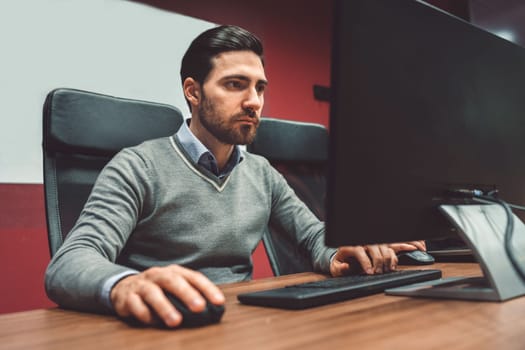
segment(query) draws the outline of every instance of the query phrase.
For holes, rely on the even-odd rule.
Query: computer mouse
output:
[[[201,312],[194,312],[189,309],[181,300],[170,293],[165,292],[168,299],[181,314],[183,318],[182,322],[178,327],[198,327],[216,323],[220,321],[225,311],[224,305],[216,305],[208,301],[205,309]]]
[[[401,252],[397,254],[398,260],[398,265],[424,265],[433,264],[436,260],[430,254],[424,251],[418,250],[411,251],[407,251]]]

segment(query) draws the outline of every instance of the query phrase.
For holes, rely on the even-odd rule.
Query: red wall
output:
[[[43,186],[39,184],[26,184],[22,185],[12,184],[0,184],[0,271],[2,279],[0,286],[0,313],[43,307],[53,305],[45,295],[43,287],[43,275],[49,259],[49,252],[47,242],[47,235],[44,211],[44,203]]]
[[[258,34],[265,44],[266,56],[266,71],[270,84],[267,94],[264,115],[268,116],[328,124],[328,104],[314,100],[312,88],[314,84],[329,86],[329,71],[331,20],[331,2],[324,0],[248,1],[244,0],[220,1],[215,0],[181,1],[147,0],[142,2],[153,6],[218,23],[226,23],[239,25]],[[0,184],[0,272],[2,276],[0,287],[0,313],[31,309],[54,305],[46,298],[43,287],[43,275],[49,259],[44,211],[43,188],[41,184]],[[259,248],[254,255],[255,269],[254,278],[272,276],[263,250]],[[458,1],[433,0],[433,4],[455,11]]]

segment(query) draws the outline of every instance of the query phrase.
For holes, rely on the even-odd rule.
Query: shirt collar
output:
[[[189,125],[190,119],[186,119],[182,124],[177,133],[178,139],[183,148],[189,156],[194,163],[198,163],[199,160],[203,154],[207,153],[211,153],[189,129]]]
[[[231,156],[223,170],[219,172],[216,160],[214,156],[190,130],[189,125],[191,118],[187,118],[182,124],[177,134],[178,139],[181,145],[193,162],[202,166],[216,175],[221,178],[228,175],[233,169],[237,165],[241,162],[243,158],[241,154],[239,146],[235,145]]]

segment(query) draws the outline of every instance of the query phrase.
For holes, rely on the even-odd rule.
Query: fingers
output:
[[[346,274],[350,271],[354,264],[352,265],[348,262],[353,255],[351,251],[354,247],[342,247],[337,250],[337,252],[331,260],[330,265],[330,274],[335,277],[336,276],[341,276]]]
[[[111,299],[115,312],[122,317],[132,317],[147,325],[152,325],[158,323],[159,318],[165,324],[170,327],[177,327],[182,321],[182,316],[173,306],[165,296],[163,290],[155,283],[147,279],[144,273],[130,276],[118,282],[113,288],[111,292]]]
[[[142,322],[148,324],[152,324],[154,320],[153,316],[148,307],[137,294],[130,294],[126,302],[127,305],[123,305],[116,307],[117,312],[120,316],[125,317],[133,316],[138,319]]]
[[[136,294],[147,309],[148,309],[149,313],[144,312],[143,314],[138,313],[135,309],[132,315],[142,322],[148,324],[156,324],[158,319],[169,327],[177,327],[182,321],[182,316],[178,310],[172,305],[166,297],[163,290],[153,283],[149,283],[147,287],[142,289],[139,294]]]
[[[177,327],[182,321],[182,315],[166,297],[165,292],[169,292],[182,301],[192,312],[202,312],[206,306],[206,299],[215,304],[220,305],[224,303],[225,299],[220,289],[211,282],[201,273],[175,265],[163,267],[157,267],[149,269],[139,274],[127,277],[118,282],[112,289],[110,297],[115,310],[119,316],[126,317],[132,316],[141,322],[150,325],[160,320],[169,327]]]
[[[419,250],[426,251],[426,241],[424,240],[419,240],[421,241],[416,241],[408,242],[411,244],[417,247]]]
[[[424,240],[420,241],[412,241],[408,242],[400,243],[389,244],[390,249],[391,248],[397,253],[401,251],[410,251],[418,249],[419,250],[426,251],[426,244]]]
[[[352,265],[359,264],[363,271],[368,274],[388,272],[397,268],[398,259],[393,249],[386,245],[368,245],[364,246],[340,247],[331,263],[330,270],[332,276],[339,276],[351,271],[355,270]]]
[[[355,255],[356,253],[355,257],[361,266],[364,272],[368,274],[373,274],[374,272],[374,258],[370,259],[365,248],[360,246],[356,248]]]
[[[212,304],[220,305],[224,303],[225,299],[223,294],[218,287],[213,284],[210,280],[201,273],[196,271],[184,268],[180,266],[172,266],[173,273],[157,281],[158,284],[165,290],[170,292],[176,296],[194,312],[198,312],[203,311],[206,305],[206,300],[209,300]]]
[[[403,251],[421,250],[426,252],[426,245],[424,240],[419,241],[413,241],[402,243],[372,245],[360,246],[348,246],[339,248],[330,265],[330,271],[333,276],[339,276],[356,270],[354,266],[357,262],[365,273],[369,274],[389,272],[396,269],[398,262],[397,253]]]
[[[366,249],[372,261],[373,273],[382,273],[397,269],[397,258],[395,253],[393,249],[383,244],[378,245],[371,245],[365,246],[365,251]]]

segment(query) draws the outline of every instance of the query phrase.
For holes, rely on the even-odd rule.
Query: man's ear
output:
[[[188,77],[189,78],[186,78],[183,84],[183,91],[186,98],[192,106],[197,106],[200,102],[201,97],[200,84],[192,78]]]

